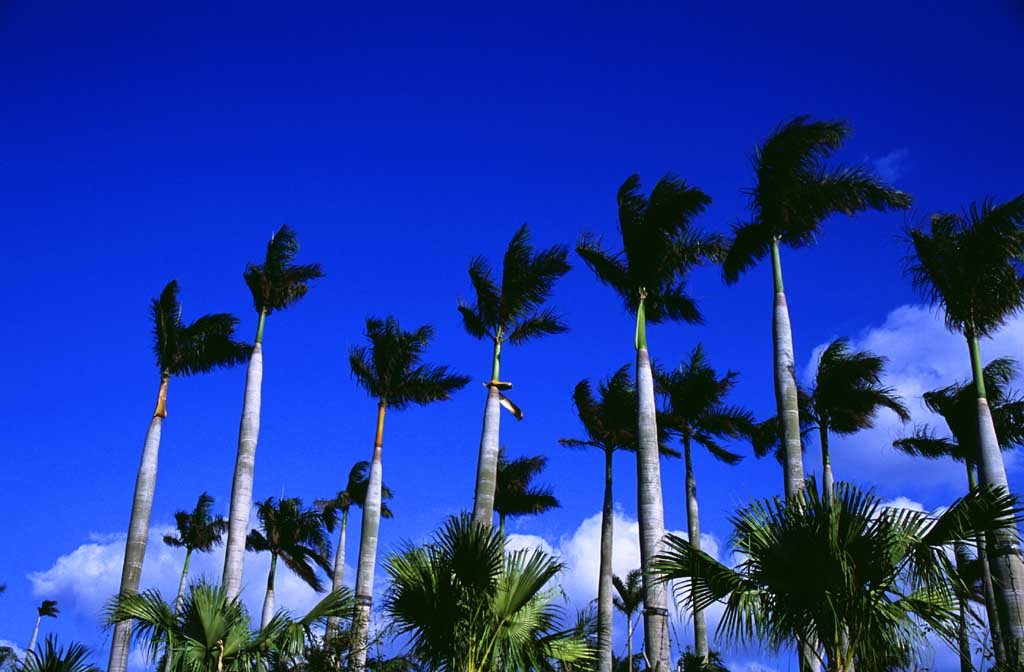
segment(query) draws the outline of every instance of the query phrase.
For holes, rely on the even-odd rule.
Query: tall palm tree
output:
[[[520,457],[513,460],[508,460],[506,451],[503,446],[499,451],[496,484],[493,507],[500,517],[499,531],[505,533],[505,519],[529,515],[537,515],[561,506],[551,487],[543,485],[534,485],[533,480],[546,468],[547,458],[543,456]]]
[[[43,617],[57,618],[59,611],[57,605],[57,601],[51,600],[44,600],[37,609],[37,619],[34,628],[33,633],[26,651],[30,652],[34,650],[41,622]]]
[[[271,553],[271,562],[267,580],[267,586],[260,628],[266,627],[274,617],[275,581],[276,566],[279,558],[301,579],[318,593],[325,590],[316,571],[316,565],[328,573],[332,570],[329,558],[329,541],[321,511],[314,508],[304,508],[300,498],[283,498],[279,500],[271,497],[256,504],[256,512],[262,530],[252,529],[247,539],[247,550]]]
[[[371,604],[382,499],[382,448],[385,412],[388,407],[399,411],[413,404],[424,405],[449,399],[452,393],[464,387],[469,381],[468,377],[451,374],[446,366],[437,366],[421,363],[422,356],[434,334],[433,328],[427,324],[412,331],[403,331],[394,316],[383,320],[369,317],[366,322],[366,335],[369,345],[351,347],[349,355],[350,367],[355,381],[377,400],[378,407],[375,439],[363,512],[355,595],[356,604],[353,620],[350,666],[354,672],[362,672],[366,662]]]
[[[135,487],[119,590],[120,594],[130,594],[138,590],[145,553],[157,473],[158,457],[163,420],[167,416],[166,403],[167,391],[170,378],[191,376],[233,366],[245,360],[249,351],[248,346],[234,341],[234,330],[239,320],[228,313],[206,314],[188,325],[183,321],[177,281],[171,281],[151,304],[155,359],[161,377],[156,406],[146,435]],[[112,637],[108,672],[126,672],[131,624],[126,621],[116,624]]]
[[[626,641],[627,649],[626,668],[629,672],[633,672],[633,633],[637,624],[635,617],[643,605],[643,599],[642,570],[637,569],[629,571],[624,581],[614,574],[612,578],[614,587],[618,595],[613,600],[614,607],[625,616],[627,625],[627,636]]]
[[[91,653],[83,644],[72,642],[66,649],[57,645],[56,636],[49,635],[38,649],[26,651],[26,658],[18,669],[18,672],[100,672],[99,668],[88,661]]]
[[[629,365],[625,365],[598,386],[598,397],[595,397],[590,380],[581,380],[574,389],[573,400],[587,439],[560,439],[560,445],[576,448],[594,447],[604,452],[604,489],[601,525],[598,594],[598,672],[610,672],[613,665],[612,639],[613,601],[613,578],[612,567],[613,543],[613,517],[612,458],[615,451],[636,451],[637,393],[631,381]]]
[[[796,500],[776,498],[756,502],[733,515],[733,546],[743,559],[735,570],[692,548],[687,541],[669,534],[666,551],[653,562],[653,571],[663,580],[680,579],[680,598],[703,609],[722,599],[726,603],[718,634],[730,641],[758,640],[774,648],[818,642],[824,655],[810,648],[830,672],[849,672],[854,661],[867,668],[881,656],[895,652],[920,650],[927,628],[951,643],[955,637],[957,594],[948,581],[946,547],[957,542],[969,542],[977,533],[1015,525],[1021,512],[1011,495],[989,487],[966,495],[936,518],[918,511],[883,507],[879,498],[847,483],[838,484],[832,498],[820,497],[812,480]]]
[[[222,543],[223,535],[227,528],[227,521],[221,516],[211,516],[211,510],[214,498],[205,492],[200,495],[196,505],[192,512],[180,511],[175,513],[177,533],[173,535],[165,535],[163,539],[164,543],[175,548],[184,548],[186,552],[175,605],[175,614],[180,607],[184,597],[191,556],[194,550],[203,553],[211,551]]]
[[[610,286],[622,297],[628,310],[636,313],[635,349],[638,398],[638,514],[641,542],[641,564],[645,570],[660,549],[664,530],[664,519],[654,385],[646,335],[646,325],[675,319],[698,324],[702,319],[696,303],[686,292],[685,276],[696,266],[718,257],[722,243],[716,236],[705,235],[693,225],[693,220],[706,209],[711,199],[702,191],[670,175],[660,179],[647,198],[641,192],[639,176],[633,174],[619,189],[617,199],[622,250],[615,253],[605,252],[600,241],[585,237],[577,246],[577,251],[601,282]],[[667,600],[663,585],[647,578],[645,573],[645,645],[651,666],[664,672],[670,668]]]
[[[502,396],[501,391],[511,387],[511,383],[499,380],[502,347],[505,342],[515,347],[535,337],[566,332],[567,327],[553,309],[542,307],[550,296],[555,282],[569,271],[566,247],[558,245],[535,253],[525,223],[512,238],[504,256],[500,285],[493,279],[491,266],[484,257],[476,257],[470,262],[469,273],[476,295],[476,304],[469,304],[460,300],[459,307],[467,333],[478,339],[489,339],[493,345],[492,370],[490,380],[484,384],[488,389],[483,421],[474,500],[474,517],[479,523],[492,525],[498,461],[500,410],[503,401],[519,420],[523,414]]]
[[[352,505],[362,508],[365,502],[369,479],[369,462],[361,461],[354,464],[349,473],[346,489],[338,492],[332,500],[317,500],[313,503],[322,511],[327,531],[333,533],[336,527],[341,529],[332,574],[332,590],[340,590],[343,586],[347,524],[348,513]],[[382,483],[381,490],[381,517],[387,519],[393,518],[393,513],[384,500],[393,498],[393,492],[386,484]],[[327,631],[328,635],[337,635],[340,618],[333,617],[328,620]]]
[[[683,446],[687,516],[689,544],[696,550],[701,550],[697,487],[692,458],[693,444],[702,446],[716,459],[730,465],[736,465],[743,457],[728,450],[719,443],[722,438],[734,439],[752,436],[755,427],[754,416],[745,409],[727,404],[725,399],[735,386],[738,374],[731,371],[720,377],[707,361],[702,346],[698,344],[689,357],[678,369],[667,373],[656,372],[656,381],[666,400],[665,422],[669,431],[679,437]],[[695,606],[693,613],[694,637],[694,654],[706,663],[710,652],[704,613]]]
[[[263,264],[248,264],[243,276],[251,292],[258,319],[256,334],[248,364],[239,435],[238,447],[232,485],[223,579],[223,585],[230,599],[237,598],[241,589],[246,540],[249,530],[249,516],[252,500],[255,454],[259,432],[263,370],[262,347],[265,319],[274,312],[284,310],[305,296],[312,280],[321,278],[324,274],[319,264],[297,265],[293,263],[298,252],[299,246],[294,231],[287,226],[282,226],[272,237],[267,246]]]
[[[908,269],[916,288],[932,303],[943,308],[947,328],[964,336],[967,342],[971,363],[977,410],[979,476],[982,483],[1009,489],[1003,460],[986,395],[979,339],[990,336],[1024,306],[1024,193],[1000,205],[988,200],[971,206],[964,214],[940,214],[932,216],[929,230],[917,229],[909,232],[912,251]],[[1007,656],[1014,665],[1024,662],[1024,567],[1015,530],[1003,530],[998,533],[997,548],[989,550],[997,586],[997,602]]]
[[[780,244],[799,249],[814,242],[824,220],[838,212],[850,215],[870,209],[880,210],[905,209],[911,205],[911,197],[891,188],[862,167],[829,167],[826,162],[850,135],[850,127],[844,121],[811,121],[808,116],[799,116],[775,129],[766,141],[756,149],[752,160],[756,184],[745,191],[749,199],[751,221],[734,226],[734,237],[723,263],[725,281],[731,284],[766,256],[771,255],[774,286],[773,341],[775,390],[778,415],[781,419],[785,450],[785,495],[793,498],[804,485],[796,377],[789,312],[784,291],[780,255]]]

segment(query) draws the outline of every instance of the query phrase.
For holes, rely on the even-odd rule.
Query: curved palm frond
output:
[[[217,368],[228,368],[247,360],[251,349],[249,345],[234,341],[234,332],[239,320],[232,315],[224,313],[204,315],[190,324],[185,324],[182,318],[182,309],[178,297],[178,281],[172,281],[165,286],[160,296],[151,302],[151,316],[153,323],[154,352],[158,368],[169,375],[188,376],[205,373]]]
[[[323,592],[324,588],[320,578],[316,571],[316,565],[329,573],[333,570],[330,561],[329,541],[322,513],[315,508],[305,508],[299,498],[288,498],[278,499],[271,497],[256,504],[256,513],[262,530],[252,530],[247,539],[247,549],[256,552],[269,552],[283,561],[287,567],[312,588],[318,592]]]
[[[227,531],[227,521],[221,516],[211,516],[211,510],[214,500],[212,496],[204,492],[199,497],[196,505],[192,512],[181,511],[175,512],[175,518],[177,531],[176,535],[165,535],[163,539],[165,544],[174,547],[181,547],[202,552],[209,552],[215,547],[222,543],[223,534]]]
[[[533,480],[546,468],[547,458],[543,456],[522,457],[509,461],[506,451],[503,446],[499,451],[494,502],[494,509],[502,519],[531,515],[537,515],[561,506],[550,487],[534,485]]]
[[[814,420],[836,434],[844,435],[871,428],[878,410],[885,407],[891,410],[904,422],[910,419],[910,412],[892,388],[882,385],[882,375],[887,359],[867,351],[853,352],[847,339],[839,338],[826,347],[819,358],[814,387],[810,394],[810,405]]]
[[[297,238],[293,229],[284,224],[272,237],[268,244],[263,264],[249,264],[244,273],[244,278],[252,294],[255,308],[258,313],[270,314],[277,310],[282,310],[301,299],[308,291],[310,281],[324,277],[323,269],[319,264],[299,265],[293,264],[299,249]]]
[[[26,652],[26,658],[18,668],[19,672],[100,672],[99,668],[92,664],[89,660],[91,653],[89,649],[80,643],[74,642],[70,644],[66,648],[58,646],[56,636],[48,635],[43,642],[39,644],[35,650]]]
[[[59,613],[59,609],[57,606],[57,601],[53,600],[43,600],[39,607],[37,607],[37,612],[40,617],[47,617],[56,618]]]

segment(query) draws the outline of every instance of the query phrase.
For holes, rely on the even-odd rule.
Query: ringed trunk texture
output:
[[[273,617],[275,596],[274,584],[277,560],[277,555],[273,554],[267,581],[267,586],[264,603],[262,611],[261,626],[261,630],[264,629]]]
[[[786,499],[792,499],[803,490],[804,480],[797,387],[791,325],[786,298],[782,284],[781,265],[777,241],[772,243],[773,267],[775,282],[773,329],[774,376],[777,411],[781,427],[785,459],[784,487]]]
[[[369,625],[372,602],[372,595],[381,511],[382,464],[381,458],[384,420],[386,407],[383,401],[378,406],[377,430],[366,495],[362,513],[362,522],[355,596],[355,609],[353,619],[349,667],[352,672],[361,672],[365,669],[369,640]]]
[[[36,643],[41,621],[42,616],[37,616],[34,628],[26,653],[33,651]]]
[[[336,553],[332,577],[332,591],[336,592],[342,589],[344,585],[343,580],[345,556],[346,536],[348,509],[346,508],[342,513],[340,532],[340,536]],[[340,617],[329,617],[327,624],[327,635],[330,636],[337,634],[340,624]]]
[[[493,524],[493,517],[499,449],[500,403],[500,390],[495,384],[498,372],[495,372],[489,385],[484,413],[475,490],[473,520],[480,524],[490,528]]]
[[[612,574],[613,526],[612,461],[613,451],[605,450],[605,473],[601,528],[598,597],[598,672],[611,672],[613,668],[612,634],[613,620],[613,589]]]
[[[641,558],[641,565],[646,572],[654,558],[662,549],[662,541],[664,534],[664,518],[653,378],[649,356],[646,347],[637,348],[636,370],[638,395],[638,449],[637,454],[638,510]],[[651,579],[645,572],[643,580],[644,592],[644,628],[645,650],[653,672],[670,672],[670,662],[666,584]]]
[[[162,377],[157,406],[146,436],[135,488],[119,591],[120,596],[137,593],[144,559],[157,474],[158,457],[163,419],[166,415],[165,399],[169,377],[165,373]],[[131,630],[131,621],[126,620],[115,623],[107,672],[125,672],[129,650]]]
[[[691,547],[696,550],[701,550],[697,488],[695,476],[692,464],[691,442],[688,437],[684,441],[686,506],[689,542]],[[693,613],[695,652],[703,661],[707,661],[709,650],[706,621],[702,610],[694,608]]]
[[[252,501],[255,455],[259,433],[263,368],[262,343],[257,339],[248,364],[239,436],[238,448],[232,487],[223,577],[223,583],[228,601],[237,599],[241,590],[246,539],[249,529],[249,515]]]

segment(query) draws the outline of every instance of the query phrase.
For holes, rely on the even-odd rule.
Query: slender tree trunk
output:
[[[987,533],[978,533],[975,538],[978,556],[978,561],[982,571],[982,584],[985,601],[985,607],[996,665],[1001,665],[1005,660],[1005,649],[1003,645],[1003,636],[1001,631],[991,568],[991,563],[987,550]],[[977,477],[974,464],[968,461],[966,465],[969,489],[972,493],[978,486]]]
[[[349,665],[351,672],[361,672],[365,669],[369,639],[369,625],[381,509],[382,465],[381,457],[384,423],[386,406],[382,399],[378,406],[377,425],[373,456],[370,467],[369,478],[362,516],[362,523],[355,597],[355,608],[352,626],[352,634]]]
[[[35,623],[34,629],[27,650],[26,648],[26,653],[30,653],[34,650],[41,622],[42,615],[37,615],[37,619]]]
[[[970,589],[968,588],[958,601],[957,644],[961,672],[972,672],[973,668],[971,660],[971,645],[969,636],[967,602],[969,598]],[[958,573],[963,577],[966,566],[969,560],[966,543],[957,541],[954,545],[955,562]]]
[[[777,411],[781,427],[785,459],[784,487],[786,499],[791,499],[804,489],[804,480],[798,399],[792,335],[788,308],[784,291],[778,240],[772,242],[772,263],[774,279],[774,314],[773,318],[774,374]]]
[[[992,565],[1003,643],[1008,663],[1018,665],[1024,662],[1024,567],[1016,528],[1012,527],[993,533],[994,544],[989,547],[989,557]],[[979,441],[979,469],[980,479],[983,484],[1009,490],[1003,459],[986,396],[978,339],[974,334],[968,334],[968,342],[972,363],[972,369],[977,398]]]
[[[600,545],[598,598],[598,672],[612,672],[613,666],[612,637],[613,619],[613,590],[612,573],[613,529],[612,450],[605,449],[605,468]]]
[[[691,547],[696,550],[701,550],[697,488],[692,462],[691,440],[688,436],[684,438],[685,477],[686,506],[689,542]],[[706,622],[703,611],[694,607],[693,612],[694,635],[695,641],[694,647],[696,655],[706,662],[709,654],[709,649]]]
[[[248,364],[235,468],[233,477],[223,577],[223,583],[228,601],[236,599],[241,591],[246,540],[249,530],[249,517],[252,501],[255,455],[259,433],[263,369],[262,338],[266,313],[260,313],[255,343]]]
[[[505,524],[506,518],[505,514],[499,514],[499,531],[502,536],[506,535],[505,534]]]
[[[627,672],[633,672],[633,639],[634,625],[632,617],[633,616],[627,615]]]
[[[159,447],[163,420],[166,416],[166,396],[170,373],[162,372],[157,404],[146,436],[135,488],[119,591],[120,596],[135,594],[138,590],[145,553],[157,473]],[[132,622],[126,619],[115,624],[111,644],[108,672],[126,672]]]
[[[271,562],[267,580],[267,584],[265,598],[262,611],[261,626],[261,630],[264,629],[273,617],[274,613],[275,592],[274,585],[277,561],[278,557],[276,553],[272,553],[271,558]]]
[[[638,399],[638,447],[637,454],[638,512],[641,558],[641,565],[644,570],[644,628],[645,650],[653,672],[670,672],[670,659],[666,587],[663,582],[655,581],[647,573],[654,558],[663,549],[664,519],[659,447],[653,377],[646,341],[645,307],[643,295],[638,310],[636,368]]]
[[[496,484],[499,449],[500,403],[500,391],[497,385],[500,371],[501,335],[500,330],[495,340],[491,379],[486,400],[480,446],[475,490],[473,519],[479,524],[489,527],[493,526],[493,512]]]
[[[342,589],[344,585],[343,580],[345,556],[346,535],[348,508],[343,509],[340,528],[340,536],[336,553],[334,567],[332,577],[332,591],[338,591]],[[329,637],[337,634],[340,626],[340,617],[329,617],[327,624],[327,636]]]
[[[823,423],[819,419],[819,432],[822,455],[823,473],[823,497],[830,502],[834,495],[834,478],[830,459],[829,444],[829,434],[827,425]]]
[[[183,603],[192,552],[192,548],[187,548],[177,594],[173,611],[175,617],[180,613]],[[172,663],[173,653],[169,642],[168,647],[165,655],[163,668],[164,672],[170,672]]]

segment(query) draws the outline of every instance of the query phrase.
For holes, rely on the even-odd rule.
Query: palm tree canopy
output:
[[[494,502],[494,511],[504,517],[514,517],[539,514],[561,506],[550,486],[534,485],[533,480],[546,468],[547,458],[543,456],[520,457],[510,461],[503,446],[499,451]]]
[[[49,617],[56,618],[59,613],[59,610],[57,606],[57,601],[53,600],[44,600],[37,609],[37,612],[40,617]]]
[[[638,612],[643,603],[644,594],[642,581],[643,573],[641,569],[635,569],[628,572],[625,580],[616,575],[612,577],[613,585],[617,593],[613,600],[613,604],[617,610],[628,618]]]
[[[56,636],[48,635],[43,642],[37,646],[36,650],[26,652],[26,658],[18,668],[18,672],[100,672],[99,668],[92,664],[89,660],[91,653],[82,643],[72,642],[66,649],[58,646]]]
[[[178,282],[173,280],[165,286],[159,298],[151,300],[151,311],[153,325],[154,351],[158,368],[163,372],[177,376],[187,376],[205,373],[217,368],[227,368],[247,360],[251,349],[249,345],[237,342],[233,338],[238,319],[231,314],[223,313],[205,315],[186,325],[182,318],[182,308],[178,298]]]
[[[951,330],[978,337],[990,335],[1024,307],[1024,193],[1000,205],[986,199],[980,204],[974,203],[964,214],[938,214],[931,217],[929,230],[914,229],[909,232],[912,254],[908,268],[914,284],[931,303],[943,307],[947,327]]]
[[[364,506],[369,480],[369,461],[359,461],[353,465],[349,474],[346,488],[336,494],[334,498],[317,500],[313,503],[322,513],[327,530],[333,532],[339,521],[339,513],[347,512],[352,505],[360,507]],[[393,518],[393,512],[384,500],[393,498],[393,492],[386,484],[382,483],[381,488],[381,516],[388,519]]]
[[[720,378],[706,358],[702,345],[698,345],[679,368],[670,372],[655,370],[655,381],[666,402],[664,413],[666,429],[688,441],[692,441],[704,447],[716,458],[729,464],[737,464],[743,457],[725,449],[718,441],[723,438],[751,437],[755,431],[756,424],[752,413],[740,407],[726,404],[724,400],[734,387],[739,374],[730,371]]]
[[[458,306],[467,332],[477,338],[490,338],[518,345],[533,337],[566,332],[567,326],[551,308],[541,308],[551,294],[555,282],[571,269],[567,261],[568,249],[564,246],[555,246],[538,252],[534,251],[527,226],[524,224],[513,237],[505,253],[500,287],[493,278],[491,266],[484,257],[475,257],[470,264],[469,273],[476,295],[476,304],[470,304],[460,301]]]
[[[748,197],[751,220],[733,226],[733,240],[724,258],[723,269],[726,281],[731,284],[770,252],[774,240],[796,249],[813,243],[823,221],[833,214],[842,213],[850,216],[869,209],[882,210],[905,209],[911,206],[911,197],[886,185],[863,167],[849,166],[829,167],[826,162],[852,133],[845,121],[811,121],[809,116],[803,114],[777,127],[763,144],[756,148],[752,160],[756,185],[743,191]]]
[[[282,310],[299,300],[307,293],[310,281],[324,276],[322,267],[318,264],[297,265],[293,263],[298,252],[299,245],[294,231],[285,224],[272,237],[268,244],[263,264],[248,264],[244,273],[244,278],[252,294],[255,308],[258,313],[270,314],[276,310]]]
[[[760,459],[772,453],[782,465],[785,460],[784,447],[782,441],[782,429],[777,415],[770,417],[755,425],[752,437],[752,443],[755,455]],[[806,451],[812,430],[816,428],[813,418],[810,393],[802,387],[798,387],[798,405],[800,422],[801,450]]]
[[[314,566],[318,565],[327,572],[331,572],[329,542],[322,514],[314,508],[304,508],[299,498],[284,498],[280,500],[271,497],[256,504],[256,512],[262,530],[252,530],[247,538],[246,546],[249,551],[269,552],[283,560],[285,565],[316,591],[323,592],[323,586]]]
[[[887,359],[867,351],[852,352],[848,340],[840,338],[829,344],[822,353],[819,361],[810,403],[814,421],[837,434],[850,434],[872,427],[878,410],[882,408],[890,408],[904,423],[910,419],[909,411],[891,387],[882,386],[881,377]]]
[[[403,331],[395,318],[390,316],[384,320],[369,318],[366,322],[366,335],[370,346],[355,346],[350,349],[349,359],[352,373],[357,383],[371,395],[391,407],[401,409],[411,404],[424,405],[435,401],[448,400],[451,394],[465,386],[469,381],[468,377],[449,373],[448,366],[435,366],[422,363],[421,358],[434,333],[431,325],[424,325],[412,331]]]
[[[648,198],[642,194],[639,175],[632,175],[620,186],[617,199],[622,248],[619,252],[611,253],[603,249],[600,240],[585,236],[577,246],[576,251],[601,282],[615,290],[624,300],[627,310],[635,311],[639,308],[641,290],[646,293],[645,310],[647,322],[657,323],[667,320],[680,320],[690,323],[700,323],[702,318],[696,302],[688,295],[684,278],[689,269],[720,257],[723,242],[719,236],[705,233],[695,227],[693,221],[711,202],[710,196],[670,174],[657,182]]]
[[[165,535],[163,539],[164,543],[173,547],[183,547],[189,550],[196,550],[202,552],[208,552],[221,543],[223,534],[227,531],[227,521],[221,516],[213,517],[210,511],[214,501],[213,497],[204,492],[200,496],[193,512],[179,511],[175,513],[177,535]]]

